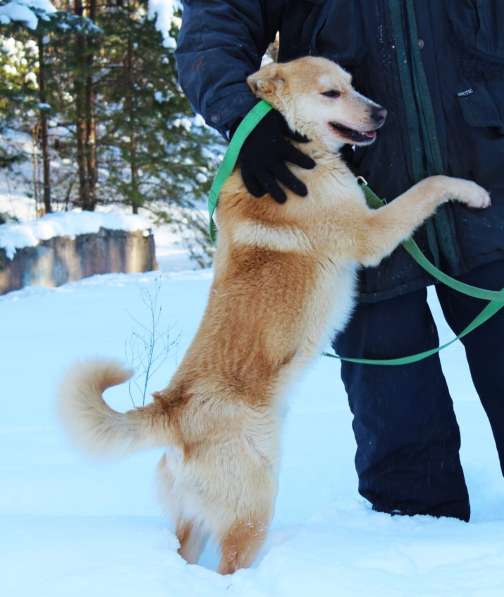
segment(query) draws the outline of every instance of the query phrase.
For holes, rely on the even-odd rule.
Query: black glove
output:
[[[259,123],[246,140],[241,149],[238,160],[244,183],[250,193],[257,198],[269,193],[277,203],[284,203],[287,199],[286,193],[278,183],[278,181],[298,195],[307,196],[307,187],[287,168],[286,161],[307,169],[313,169],[316,164],[312,159],[292,145],[286,137],[301,142],[308,142],[306,138],[290,130],[283,116],[277,110],[271,110]]]

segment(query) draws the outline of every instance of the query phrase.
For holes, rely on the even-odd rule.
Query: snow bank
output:
[[[13,22],[19,22],[24,24],[28,27],[33,30],[37,29],[38,18],[43,17],[42,11],[48,15],[55,12],[55,8],[49,0],[13,0],[0,7],[0,24],[6,24]]]
[[[152,226],[146,218],[122,213],[107,213],[85,212],[78,210],[72,211],[49,214],[39,219],[18,224],[8,224],[0,225],[0,248],[5,249],[8,258],[12,260],[17,249],[36,246],[39,242],[58,236],[65,236],[74,237],[81,234],[97,233],[100,228],[131,231],[142,230],[147,230]]]

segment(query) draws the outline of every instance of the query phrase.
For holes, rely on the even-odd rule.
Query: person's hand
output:
[[[306,169],[313,169],[316,164],[314,160],[292,145],[288,139],[292,139],[299,142],[308,142],[306,138],[290,130],[284,118],[278,111],[272,110],[262,119],[246,140],[241,149],[238,160],[243,180],[247,190],[257,198],[269,193],[277,203],[284,203],[287,199],[286,193],[279,183],[286,187],[299,196],[306,196],[308,191],[304,183],[297,178],[285,164],[288,162]]]

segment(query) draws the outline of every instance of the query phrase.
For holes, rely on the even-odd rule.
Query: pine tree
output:
[[[0,133],[16,125],[20,121],[31,122],[27,115],[36,107],[37,93],[37,87],[38,51],[36,41],[21,28],[17,27],[18,31],[16,37],[4,33],[8,29],[4,26],[0,31]],[[6,167],[26,157],[12,144],[0,144],[0,167]],[[25,126],[25,131],[29,132],[31,126]]]
[[[118,190],[134,211],[149,202],[161,200],[184,206],[190,205],[208,191],[208,186],[215,160],[205,148],[221,144],[212,133],[192,117],[191,109],[176,80],[173,48],[164,47],[162,37],[147,14],[146,2],[130,2],[102,17],[99,23],[104,33],[105,54],[110,60],[108,76],[101,81],[99,88],[107,114],[102,114],[100,121],[106,125],[106,132],[102,140],[103,156],[109,171],[108,185]]]
[[[0,105],[0,126],[12,126],[24,132],[31,133],[38,148],[31,156],[34,165],[33,186],[33,193],[36,199],[42,194],[43,209],[47,213],[52,211],[52,192],[54,188],[54,178],[51,173],[50,165],[57,153],[50,145],[50,123],[52,118],[61,112],[61,82],[68,74],[68,69],[63,68],[66,62],[56,50],[59,44],[63,48],[68,42],[68,37],[71,33],[90,37],[100,32],[90,20],[65,12],[47,13],[41,9],[33,8],[32,12],[39,17],[35,28],[26,22],[9,22],[3,23],[1,40],[4,47],[22,49],[24,56],[17,62],[21,64],[8,64],[4,66],[12,75],[9,79],[5,78],[0,86],[0,94],[5,99]],[[0,0],[0,6],[8,2]]]

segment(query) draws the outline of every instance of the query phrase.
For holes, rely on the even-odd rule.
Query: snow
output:
[[[22,221],[32,219],[36,213],[36,203],[35,199],[28,197],[25,193],[22,185],[17,185],[14,180],[10,188],[3,191],[2,186],[2,172],[0,168],[0,214],[6,215],[10,218],[15,218]]]
[[[38,23],[38,19],[43,13],[36,14],[33,9],[44,12],[48,14],[55,12],[55,8],[49,0],[13,0],[0,7],[0,21],[3,25],[12,22],[18,22],[22,23],[32,30],[36,30]]]
[[[447,519],[391,517],[373,512],[357,493],[351,420],[336,360],[319,359],[290,395],[276,512],[268,541],[255,565],[230,577],[220,577],[212,570],[217,560],[215,546],[208,547],[199,566],[187,566],[176,553],[177,542],[156,501],[152,477],[160,451],[140,453],[123,461],[98,463],[86,459],[68,444],[54,416],[55,387],[65,368],[76,359],[99,355],[122,358],[132,333],[150,319],[144,296],[157,293],[163,308],[160,326],[180,340],[150,384],[150,391],[163,387],[173,373],[202,316],[211,279],[211,271],[96,276],[55,289],[29,288],[0,297],[2,408],[0,424],[0,594],[21,597],[111,597],[221,597],[225,595],[241,597],[417,597],[453,595],[457,597],[502,597],[504,588],[504,486],[489,426],[470,380],[462,348],[458,345],[443,354],[443,364],[452,393],[463,439],[461,455],[472,501],[472,518],[469,524]],[[108,392],[107,399],[116,409],[132,407],[127,388],[121,387]],[[432,296],[431,301],[443,339],[452,337]]]
[[[176,44],[174,38],[170,35],[170,31],[174,17],[174,12],[180,5],[180,0],[148,0],[148,16],[152,19],[156,18],[156,27],[161,33],[163,37],[163,43],[166,48],[175,48]]]
[[[110,213],[87,212],[76,209],[66,212],[56,212],[31,221],[13,224],[9,223],[0,225],[0,247],[5,249],[8,259],[13,258],[17,249],[36,246],[42,241],[58,236],[65,236],[74,237],[80,234],[96,233],[101,228],[116,230],[148,230],[152,225],[144,218],[137,215],[128,215],[122,212]]]
[[[161,271],[177,272],[198,269],[197,265],[189,256],[186,244],[182,241],[180,232],[171,225],[165,224],[166,225],[156,226],[153,230],[155,239],[156,253],[156,260]]]

